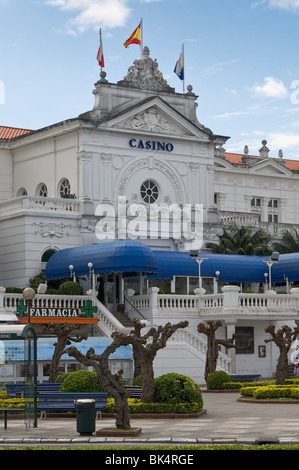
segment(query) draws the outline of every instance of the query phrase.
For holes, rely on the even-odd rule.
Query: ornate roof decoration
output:
[[[170,87],[159,70],[157,61],[150,58],[150,52],[149,47],[145,46],[142,52],[142,58],[139,60],[135,60],[133,66],[129,67],[127,74],[122,81],[118,82],[118,85],[132,87],[152,91],[159,92],[163,91],[170,92],[174,92],[174,89]]]

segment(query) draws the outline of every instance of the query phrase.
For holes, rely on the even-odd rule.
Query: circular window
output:
[[[142,185],[140,191],[141,196],[144,202],[149,204],[154,203],[158,200],[159,195],[159,191],[158,187],[156,183],[150,180],[146,180]]]

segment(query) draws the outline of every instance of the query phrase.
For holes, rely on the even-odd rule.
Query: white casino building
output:
[[[243,154],[226,153],[224,147],[229,137],[216,134],[199,122],[197,116],[197,97],[189,85],[186,94],[177,93],[168,85],[158,68],[158,63],[150,58],[149,49],[145,46],[141,60],[135,61],[124,78],[116,84],[108,82],[104,71],[93,92],[96,101],[93,109],[77,117],[34,131],[0,126],[0,285],[4,287],[26,287],[30,279],[44,269],[50,255],[64,249],[90,245],[100,242],[96,229],[101,218],[97,207],[112,207],[117,218],[120,196],[129,208],[140,203],[148,210],[153,203],[163,206],[202,204],[203,230],[203,247],[208,240],[216,242],[224,226],[239,225],[263,227],[278,239],[286,228],[299,227],[299,208],[297,202],[299,191],[299,161],[285,160],[281,151],[276,158],[271,158],[265,140],[261,146],[260,155],[252,157],[246,147]],[[275,370],[277,351],[271,343],[264,348],[265,328],[271,322],[299,321],[297,306],[298,298],[295,292],[285,296],[273,295],[266,301],[267,294],[252,294],[250,305],[236,288],[226,287],[223,292],[215,290],[216,274],[204,286],[214,286],[204,295],[192,295],[192,302],[187,302],[188,292],[196,287],[199,279],[192,276],[184,276],[168,281],[169,291],[178,295],[159,295],[155,288],[155,281],[144,283],[144,291],[131,298],[125,309],[131,317],[135,317],[134,308],[138,308],[153,324],[189,319],[189,328],[176,335],[165,350],[160,352],[156,361],[156,374],[174,371],[185,373],[202,383],[205,360],[206,339],[197,332],[197,323],[210,319],[223,319],[223,326],[219,334],[230,336],[236,332],[254,336],[254,349],[248,354],[222,351],[219,360],[219,367],[234,373],[257,373],[269,378]],[[146,236],[141,241],[153,249],[174,252],[187,250],[189,246],[183,232],[181,238],[165,237],[161,231],[157,237]],[[109,310],[113,310],[113,302],[108,299],[105,307],[97,301],[99,325],[93,334],[107,336],[122,326]],[[107,287],[112,279],[107,277]]]

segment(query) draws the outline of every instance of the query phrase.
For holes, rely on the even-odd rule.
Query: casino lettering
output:
[[[129,140],[129,144],[131,148],[140,149],[150,150],[157,151],[162,151],[171,152],[175,149],[174,148],[173,144],[169,143],[154,141],[150,141],[148,140],[146,141],[134,139]]]

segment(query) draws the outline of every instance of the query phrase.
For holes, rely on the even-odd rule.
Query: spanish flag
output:
[[[132,34],[125,42],[124,45],[126,49],[129,45],[134,44],[141,45],[141,21],[140,23],[133,33]]]
[[[100,67],[103,68],[105,67],[104,58],[103,45],[102,41],[102,37],[101,30],[100,31],[100,45],[98,50],[97,59],[98,62]]]

